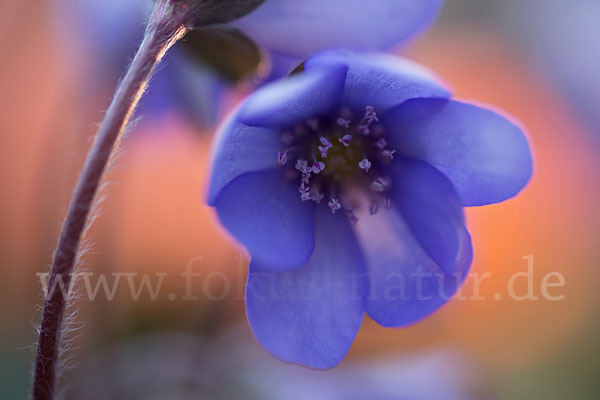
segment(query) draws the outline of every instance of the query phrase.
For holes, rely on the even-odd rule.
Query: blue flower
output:
[[[367,6],[360,0],[267,0],[250,14],[232,22],[229,27],[213,26],[190,32],[181,46],[176,46],[167,57],[164,65],[155,76],[154,82],[141,105],[140,114],[160,114],[164,109],[181,108],[191,117],[202,125],[210,125],[219,110],[216,104],[228,83],[216,73],[223,73],[234,80],[248,77],[259,60],[258,51],[242,34],[232,33],[232,28],[243,31],[263,46],[264,53],[269,55],[271,69],[266,81],[287,75],[298,63],[316,50],[338,46],[358,50],[384,50],[394,45],[404,43],[426,29],[433,21],[442,6],[442,0],[373,0]],[[75,3],[69,2],[55,8],[57,24],[62,31],[69,24],[71,28],[67,37],[70,46],[74,35],[86,42],[85,47],[93,49],[92,75],[96,78],[110,73],[109,80],[114,81],[120,77],[142,39],[144,30],[143,25],[152,8],[152,1],[144,0],[81,0]],[[195,44],[199,44],[194,50],[207,66],[192,65],[189,49]],[[234,78],[225,70],[223,63],[235,71]],[[235,43],[235,47],[223,49],[222,42]],[[192,72],[193,66],[197,69],[197,77]],[[207,44],[220,40],[219,44]]]
[[[388,55],[324,52],[307,59],[305,72],[259,89],[239,107],[217,134],[208,196],[209,204],[215,207],[222,224],[252,255],[246,292],[247,317],[257,339],[272,353],[283,360],[317,368],[331,368],[343,359],[355,337],[365,312],[382,326],[403,327],[423,319],[447,302],[465,279],[472,261],[471,238],[465,226],[462,208],[500,202],[516,195],[527,183],[533,170],[529,145],[521,129],[503,116],[478,106],[450,99],[450,94],[427,70],[413,63]]]
[[[433,23],[443,4],[443,0],[373,0],[366,2],[362,0],[267,0],[254,11],[231,24],[245,33],[258,43],[268,56],[271,69],[263,81],[269,82],[287,75],[304,59],[317,51],[330,48],[342,48],[365,51],[383,51],[397,45],[404,45],[426,30]]]
[[[255,10],[232,24],[242,30],[271,52],[282,55],[304,58],[318,50],[333,47],[351,48],[357,50],[383,50],[403,42],[422,32],[432,23],[442,7],[443,0],[371,0],[367,2],[363,0],[267,0]]]

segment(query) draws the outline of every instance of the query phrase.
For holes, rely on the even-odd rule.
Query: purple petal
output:
[[[299,267],[309,259],[314,250],[314,206],[310,203],[303,203],[299,198],[296,187],[284,177],[281,170],[248,173],[239,176],[224,187],[215,200],[214,204],[221,223],[234,237],[246,247],[253,258],[265,268],[278,269],[291,269]]]
[[[296,75],[282,81],[264,86],[247,99],[240,109],[240,120],[247,125],[283,129],[291,127],[295,124],[305,122],[310,118],[330,112],[339,105],[347,70],[345,66],[340,66]]]
[[[468,273],[472,260],[472,248],[470,236],[463,224],[462,213],[457,195],[448,180],[439,172],[422,162],[397,160],[394,173],[393,202],[391,209],[381,209],[376,215],[366,216],[367,210],[361,210],[360,221],[355,228],[367,265],[367,270],[370,282],[370,292],[366,302],[367,312],[375,321],[384,326],[402,327],[413,323],[426,317],[441,307],[457,292]]]
[[[318,50],[333,47],[341,47],[359,50],[383,50],[403,42],[422,31],[432,23],[441,8],[442,0],[381,0],[375,1],[353,0],[268,0],[252,13],[235,22],[234,25],[242,29],[266,48],[270,50],[303,58]]]
[[[521,128],[497,113],[477,106],[460,102],[431,99],[421,99],[408,102],[391,111],[384,122],[388,132],[397,133],[388,137],[399,154],[425,161],[444,173],[452,182],[456,188],[464,206],[476,206],[500,202],[516,195],[528,182],[532,173],[532,158],[527,140]]]
[[[464,230],[464,217],[461,202],[452,184],[444,174],[422,161],[406,159],[399,159],[391,165],[390,170],[393,185],[390,193],[393,203],[411,231],[414,237],[426,253],[448,274],[454,272]]]
[[[216,199],[223,187],[237,177],[245,173],[266,170],[276,168],[277,157],[282,145],[279,131],[269,129],[250,127],[239,122],[235,112],[216,134],[208,197],[208,205],[214,205]]]
[[[410,99],[425,97],[447,98],[451,95],[438,81],[433,73],[421,66],[412,62],[392,55],[376,54],[356,54],[347,52],[331,51],[326,51],[309,58],[306,62],[305,67],[307,71],[346,66],[348,69],[343,97],[343,104],[355,110],[364,110],[366,106],[372,106],[377,115],[382,115],[388,110]]]
[[[271,272],[255,259],[251,261],[246,293],[247,314],[251,328],[260,343],[271,353],[282,360],[320,369],[332,368],[342,360],[348,351],[362,322],[364,310],[363,301],[365,293],[364,282],[359,279],[364,272],[363,258],[358,249],[358,245],[345,216],[341,213],[334,216],[325,208],[321,207],[317,212],[315,250],[309,261],[299,269],[284,273]]]

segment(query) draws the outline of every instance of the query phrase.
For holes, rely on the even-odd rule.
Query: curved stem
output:
[[[53,260],[43,312],[37,347],[33,387],[33,400],[46,400],[54,397],[59,349],[69,287],[79,247],[97,191],[103,175],[122,134],[126,127],[155,67],[170,47],[186,33],[186,10],[178,12],[169,0],[157,1],[155,9],[148,23],[144,39],[124,78],[118,86],[113,99],[102,122],[79,179],[64,222]],[[57,282],[59,286],[66,288],[65,293],[61,290],[54,290]]]

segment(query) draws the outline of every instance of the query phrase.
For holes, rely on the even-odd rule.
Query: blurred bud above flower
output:
[[[465,226],[463,207],[498,203],[516,195],[528,183],[533,169],[529,145],[520,127],[490,109],[450,99],[451,95],[425,68],[393,56],[330,51],[317,54],[306,60],[304,72],[266,86],[248,98],[220,130],[216,142],[208,198],[226,229],[247,248],[252,257],[246,291],[247,316],[255,336],[272,353],[283,360],[318,368],[331,368],[344,358],[361,324],[365,311],[382,326],[401,327],[417,322],[437,310],[457,292],[468,273],[473,258],[471,238]]]
[[[403,42],[426,29],[434,20],[442,6],[442,0],[373,0],[366,2],[362,0],[267,0],[253,12],[232,23],[241,29],[267,49],[277,53],[304,58],[318,50],[331,47],[342,47],[357,50],[383,50]]]
[[[218,99],[222,90],[227,88],[227,82],[235,83],[259,75],[268,80],[284,76],[315,50],[338,46],[358,50],[383,50],[405,42],[429,26],[441,8],[442,0],[371,0],[367,6],[360,0],[228,0],[197,0],[200,29],[191,30],[167,58],[165,67],[158,71],[154,79],[160,82],[160,90],[151,88],[148,99],[141,103],[140,114],[160,114],[161,109],[177,106],[203,124],[213,121],[219,110]],[[153,2],[148,0],[80,0],[73,2],[60,2],[56,13],[61,29],[69,19],[74,26],[66,37],[69,41],[75,31],[79,40],[84,40],[84,46],[91,51],[96,65],[94,74],[99,77],[110,71],[115,80],[120,77],[142,39],[144,21],[150,13]],[[192,75],[187,70],[197,68],[200,77],[188,82]],[[270,69],[258,68],[268,64]],[[265,56],[270,62],[263,63]]]

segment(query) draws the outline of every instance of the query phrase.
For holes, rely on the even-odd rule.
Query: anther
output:
[[[377,203],[371,203],[369,207],[369,213],[370,215],[374,215],[376,214],[378,210],[378,206]]]
[[[319,139],[320,141],[325,147],[330,148],[332,147],[332,143],[325,137],[321,136]]]
[[[371,189],[378,192],[382,192],[388,189],[389,187],[389,182],[388,180],[384,178],[379,177],[374,181],[373,181],[371,185]]]
[[[349,147],[352,137],[350,134],[346,134],[341,138],[338,139],[340,143],[342,143],[345,147]]]
[[[329,200],[328,205],[330,208],[333,214],[335,214],[336,211],[340,210],[342,206],[338,199],[334,198],[333,198]]]
[[[383,150],[388,144],[385,138],[380,138],[376,143],[376,145],[379,150]]]
[[[365,121],[369,124],[371,124],[374,122],[379,122],[379,120],[373,106],[367,106],[366,109],[365,118],[364,116]]]
[[[285,165],[287,162],[287,152],[285,149],[284,151],[280,151],[278,154],[278,164],[281,166]]]
[[[318,174],[325,169],[325,163],[321,161],[317,161],[313,164],[312,168],[312,171],[314,174]]]
[[[340,117],[340,118],[337,119],[337,124],[343,127],[348,129],[350,126],[351,121]]]
[[[345,208],[345,211],[350,223],[353,225],[355,225],[358,223],[359,219],[356,215],[354,211],[353,207],[347,207],[349,208]]]
[[[318,146],[318,150],[320,151],[322,159],[323,158],[327,158],[327,154],[329,149],[332,148],[332,143],[326,138],[321,136],[320,138],[320,142],[324,145],[322,146]]]
[[[322,200],[323,200],[325,196],[317,190],[318,191],[313,191],[311,194],[311,199],[314,201],[318,204],[320,204]]]
[[[359,167],[365,171],[367,173],[368,173],[372,165],[372,164],[367,158],[363,158],[363,160],[359,162]]]
[[[309,192],[310,189],[308,185],[303,182],[302,182],[299,188],[299,192],[301,193],[305,193]]]
[[[311,168],[309,167],[308,166],[308,161],[307,161],[303,159],[298,159],[296,162],[295,167],[297,170],[301,172],[306,174],[311,172]]]
[[[390,158],[388,159],[392,160],[394,159],[394,155],[396,152],[396,150],[392,150],[386,149],[382,151],[382,155],[385,157]]]
[[[309,173],[303,173],[301,178],[301,182],[306,185],[308,185],[310,182],[311,174]]]

